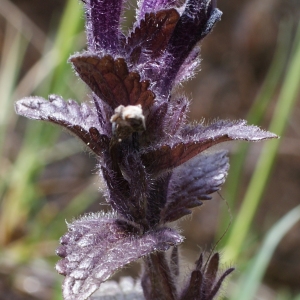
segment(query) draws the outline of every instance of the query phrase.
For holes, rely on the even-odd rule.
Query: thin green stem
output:
[[[249,300],[253,299],[269,263],[275,250],[279,243],[286,234],[300,219],[300,204],[283,217],[269,230],[267,235],[263,243],[260,251],[253,261],[249,265],[249,267],[238,286],[237,293],[231,300]]]
[[[281,25],[275,53],[270,67],[261,89],[254,102],[247,116],[247,120],[249,124],[259,125],[262,121],[270,104],[273,99],[275,92],[284,71],[288,57],[289,49],[291,40],[292,24],[290,23],[285,23]],[[230,170],[226,185],[226,196],[231,206],[233,206],[237,198],[240,185],[240,179],[250,145],[246,143],[241,143],[236,154],[232,157]]]
[[[270,175],[281,140],[277,139],[272,141],[267,142],[264,146],[255,170],[247,190],[243,203],[233,227],[226,245],[225,254],[226,260],[228,261],[236,260],[242,250],[243,244],[250,229],[256,211],[261,199]],[[272,120],[270,125],[269,130],[279,135],[283,135],[287,125],[287,121],[292,113],[300,88],[300,24],[295,42],[294,54],[291,58],[285,79],[283,84]]]

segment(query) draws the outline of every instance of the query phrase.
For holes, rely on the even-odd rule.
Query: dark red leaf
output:
[[[161,212],[161,219],[165,222],[175,221],[174,217],[176,216],[180,218],[185,215],[189,209],[199,206],[203,203],[199,200],[207,200],[211,199],[210,194],[218,190],[225,180],[229,166],[228,159],[226,150],[213,153],[203,153],[181,166],[174,170],[169,184],[168,193],[167,204]],[[182,211],[183,215],[178,214]]]
[[[219,143],[232,140],[258,141],[273,138],[277,138],[276,134],[261,130],[260,127],[247,125],[245,120],[233,121],[229,121],[219,120],[207,126],[200,124],[193,126],[189,125],[181,131],[181,135],[180,140],[177,136],[178,143],[175,136],[169,145],[164,144],[153,149],[154,148],[145,149],[143,154],[142,159],[146,167],[148,167],[150,172],[157,174],[162,171],[174,168],[184,163],[198,154],[211,147]]]
[[[120,105],[136,105],[141,104],[143,109],[150,107],[153,104],[155,96],[153,92],[148,89],[149,85],[149,81],[140,81],[140,75],[136,72],[129,72],[125,60],[122,58],[114,59],[108,55],[101,58],[99,56],[87,53],[81,55],[77,54],[71,57],[70,60],[79,76],[91,89],[94,93],[114,109]]]
[[[129,56],[132,63],[135,64],[143,62],[147,58],[153,59],[161,55],[166,48],[166,47],[180,16],[176,9],[167,9],[156,12],[146,13],[145,17],[130,35],[125,46],[125,48]]]

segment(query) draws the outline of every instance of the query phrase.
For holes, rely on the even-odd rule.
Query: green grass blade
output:
[[[1,95],[0,126],[0,157],[2,157],[2,151],[4,144],[5,137],[7,132],[8,125],[12,123],[16,118],[14,110],[11,104],[11,97],[21,68],[20,68],[28,43],[22,38],[21,33],[15,31],[8,25],[5,35],[5,39],[3,45],[2,54],[2,58],[0,64],[0,87]]]
[[[259,125],[263,119],[269,105],[273,98],[285,68],[288,57],[290,44],[292,39],[291,33],[292,31],[292,22],[281,24],[276,50],[270,67],[261,89],[254,102],[247,116],[247,120],[249,124]],[[226,196],[232,208],[236,201],[240,185],[240,180],[250,144],[246,143],[240,143],[237,153],[231,158],[230,170],[226,185]]]
[[[43,45],[47,38],[47,37],[39,27],[26,15],[11,1],[5,0],[1,0],[0,11],[0,15],[6,20],[7,24],[9,24],[13,27],[25,37],[39,52],[43,52]]]
[[[236,295],[231,300],[249,300],[253,299],[269,263],[275,250],[279,243],[286,234],[300,219],[300,205],[293,209],[278,221],[269,231],[263,243],[260,251],[251,264],[245,275],[243,276],[242,283],[238,283],[238,291]]]
[[[278,140],[269,141],[265,143],[255,170],[249,185],[241,208],[234,224],[225,248],[225,260],[229,261],[236,260],[242,249],[258,206],[261,199],[270,175],[280,143],[282,139],[276,139]],[[281,136],[283,135],[289,118],[293,110],[300,88],[300,34],[298,34],[296,38],[294,55],[290,59],[288,70],[281,90],[274,114],[270,125],[269,130]],[[300,32],[300,24],[299,28],[298,32]]]
[[[39,162],[37,155],[41,150],[51,146],[58,135],[58,130],[49,125],[31,121],[28,124],[24,136],[23,143],[15,163],[14,167],[7,172],[8,183],[2,202],[0,220],[0,233],[1,239],[0,244],[4,245],[10,241],[14,233],[20,228],[24,228],[31,212],[38,205],[40,196],[37,188],[34,184],[38,175],[45,165]],[[53,64],[59,66],[54,70],[50,87],[57,89],[50,92],[58,93],[64,89],[65,83],[62,79],[70,78],[71,68],[67,63],[61,64],[61,62],[66,60],[73,48],[74,37],[78,32],[84,20],[81,18],[82,12],[76,1],[69,0],[66,7],[59,29],[58,35],[54,43],[54,50],[57,55]],[[41,94],[47,96],[50,91],[45,88]]]
[[[68,57],[74,52],[74,41],[73,37],[83,28],[83,10],[81,6],[76,1],[72,0],[68,0],[63,17],[61,21],[56,40],[55,39],[54,48],[56,49],[58,56],[58,66],[55,70],[53,74],[53,78],[52,83],[50,87],[50,93],[63,93],[66,89],[66,85],[63,76],[66,68],[71,72],[71,68],[67,61]]]

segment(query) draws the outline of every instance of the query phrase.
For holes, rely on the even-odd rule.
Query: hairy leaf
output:
[[[194,299],[201,300],[205,300],[205,298],[201,296],[201,287],[203,280],[203,276],[200,270],[195,270],[191,272],[191,273],[189,285],[182,291],[182,296],[181,294],[180,300],[189,300]]]
[[[121,166],[122,172],[123,177],[130,182],[129,189],[129,194],[125,202],[129,202],[131,206],[130,214],[135,222],[142,224],[146,226],[146,214],[148,209],[147,205],[149,193],[149,189],[152,188],[151,182],[142,163],[138,154],[136,153],[132,153],[130,154],[124,155],[124,159]],[[112,193],[115,191],[111,191]]]
[[[138,2],[138,7],[136,15],[137,15],[137,19],[139,20],[143,19],[146,13],[150,13],[154,11],[157,11],[167,9],[173,7],[175,7],[179,2],[179,0],[144,0]]]
[[[102,155],[103,151],[108,151],[108,147],[109,141],[107,135],[100,134],[101,129],[95,109],[94,109],[85,103],[79,105],[78,103],[72,100],[65,101],[60,96],[50,95],[49,97],[49,101],[41,97],[30,97],[24,98],[16,102],[15,107],[17,114],[24,116],[31,119],[48,121],[64,127],[73,133],[78,137],[96,154],[100,156]]]
[[[201,63],[200,56],[200,47],[195,46],[183,63],[180,67],[178,72],[174,81],[174,86],[190,79],[194,77],[197,71],[197,70],[200,66],[200,61]]]
[[[215,253],[208,262],[203,265],[203,254],[201,254],[199,259],[196,263],[196,268],[192,272],[190,278],[187,282],[185,287],[182,292],[181,296],[178,298],[181,300],[197,299],[198,300],[210,300],[214,299],[220,288],[222,283],[227,276],[232,272],[233,272],[234,268],[230,268],[228,269],[218,277],[219,265],[219,253]]]
[[[156,251],[166,251],[171,246],[180,244],[183,239],[177,232],[169,228],[161,228],[144,233],[140,232],[138,228],[116,218],[112,215],[91,214],[73,222],[68,225],[69,232],[60,239],[61,245],[57,250],[57,255],[64,258],[57,263],[56,268],[58,272],[66,277],[63,284],[63,294],[65,300],[82,300],[86,299],[94,292],[98,289],[101,283],[109,278],[116,270],[137,259]]]
[[[145,149],[142,158],[145,165],[149,168],[149,172],[156,174],[165,170],[177,167],[205,150],[219,143],[232,140],[258,141],[278,137],[274,134],[263,130],[256,126],[248,126],[244,120],[236,121],[222,121],[217,121],[207,126],[200,124],[196,126],[187,126],[181,133],[181,137],[177,143],[175,136],[170,140],[169,145],[163,144],[153,149],[151,148]]]
[[[166,70],[164,74],[160,89],[171,89],[174,84],[174,81],[182,65],[198,42],[208,34],[212,29],[216,22],[220,20],[222,14],[215,6],[215,1],[207,1],[191,0],[186,3],[185,8],[176,26],[170,39],[166,50],[172,59],[165,64]]]
[[[208,153],[202,154],[184,164],[174,171],[170,180],[168,197],[166,206],[161,213],[161,219],[165,222],[169,222],[174,221],[179,218],[190,212],[188,209],[198,206],[202,204],[199,200],[207,200],[211,199],[210,194],[218,190],[225,180],[229,166],[228,159],[226,150],[214,153]]]
[[[168,112],[165,119],[165,130],[168,135],[172,137],[177,135],[178,134],[179,134],[183,127],[186,123],[188,109],[189,105],[189,101],[186,97],[182,96],[172,100],[169,104],[168,108]]]
[[[87,52],[83,54],[76,54],[70,57],[70,61],[73,65],[76,71],[81,78],[91,89],[94,93],[114,109],[120,105],[136,105],[141,104],[143,109],[149,108],[153,104],[155,96],[153,92],[148,89],[149,85],[149,81],[140,81],[140,75],[136,72],[129,72],[125,60],[121,58],[114,59],[110,56],[101,57]]]
[[[217,280],[217,274],[219,266],[219,262],[220,258],[219,253],[215,253],[210,259],[207,265],[205,272],[205,277],[206,279],[204,283],[203,281],[203,285],[202,288],[206,295],[206,297],[208,293],[210,294],[214,284]]]
[[[158,107],[153,106],[150,112],[146,119],[146,129],[142,134],[140,138],[141,144],[141,146],[146,146],[154,143],[161,140],[165,135],[163,128],[165,127],[167,110],[168,110],[168,103],[163,103],[157,106]]]
[[[150,227],[154,227],[159,224],[161,223],[160,215],[160,211],[162,210],[165,205],[167,200],[168,184],[170,179],[171,173],[167,173],[162,176],[152,181],[152,183],[149,195],[148,202],[148,211],[147,218],[150,225]]]
[[[156,12],[147,13],[144,18],[131,34],[128,38],[125,47],[128,56],[131,63],[135,64],[144,63],[145,61],[149,62],[149,60],[154,59],[162,54],[166,47],[173,31],[179,18],[179,14],[176,9],[170,9],[166,10],[163,10]]]

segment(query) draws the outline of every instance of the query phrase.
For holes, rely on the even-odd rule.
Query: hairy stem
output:
[[[144,259],[145,267],[144,274],[142,282],[143,287],[145,296],[146,299],[169,300],[177,300],[177,293],[172,274],[164,253],[162,252],[158,252],[149,255]]]

